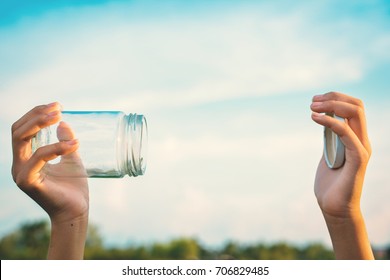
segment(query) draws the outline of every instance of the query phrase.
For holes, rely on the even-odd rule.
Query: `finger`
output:
[[[67,122],[61,121],[58,126],[57,129],[57,137],[59,141],[64,141],[71,140],[75,138],[75,134],[73,130]]]
[[[327,115],[317,113],[313,111],[312,115],[312,119],[317,123],[324,126],[329,128],[338,135],[345,146],[347,156],[346,160],[351,160],[352,157],[356,163],[365,160],[365,156],[369,156],[370,152],[363,145],[360,140],[357,136],[352,130],[347,123],[337,120],[334,118]]]
[[[54,102],[46,105],[40,105],[35,107],[28,112],[24,115],[12,125],[12,131],[16,130],[17,129],[24,124],[37,115],[46,114],[48,114],[53,111],[62,111],[62,107],[58,102]]]
[[[30,158],[32,153],[31,146],[31,138],[42,128],[55,123],[60,119],[60,111],[54,111],[46,115],[40,115],[28,120],[21,125],[15,130],[13,131],[12,140],[13,162],[17,165],[21,164],[26,161]]]
[[[35,136],[37,132],[43,128],[51,125],[59,121],[61,117],[61,112],[57,110],[49,112],[48,114],[37,114],[33,116],[15,129],[13,131],[13,140],[17,143],[24,141],[28,141]]]
[[[75,139],[75,134],[73,130],[68,123],[61,121],[58,126],[57,129],[57,137],[59,141],[67,141]],[[80,158],[76,150],[73,152],[68,154],[61,157],[61,162],[67,161],[69,160],[74,161],[79,159]]]
[[[363,103],[361,100],[351,96],[337,92],[330,92],[323,94],[314,96],[312,100],[314,102],[320,102],[329,101],[331,100],[345,102],[359,106],[363,107]]]
[[[367,132],[366,121],[364,112],[364,108],[359,105],[354,104],[342,101],[330,100],[328,101],[315,101],[311,104],[311,108],[314,112],[321,113],[326,113],[335,114],[340,117],[347,119],[349,125],[353,131],[357,136],[365,147],[370,151],[370,145]]]
[[[360,118],[358,119],[364,118],[364,112],[361,107],[351,103],[340,101],[332,100],[328,100],[330,101],[314,101],[311,105],[311,109],[316,112],[321,113],[333,113],[341,117],[348,119],[355,118]]]
[[[48,126],[58,121],[60,117],[59,113],[62,107],[58,102],[54,102],[47,105],[43,105],[37,106],[31,110],[22,117],[12,125],[12,140],[14,161],[24,161],[29,159],[31,155],[31,146],[30,139],[43,127]]]
[[[77,140],[73,140],[60,142],[53,144],[45,146],[39,148],[24,165],[22,170],[16,174],[14,174],[14,179],[18,186],[22,187],[26,187],[33,186],[37,179],[41,176],[40,173],[42,169],[48,161],[55,159],[56,157],[69,154],[77,150],[79,144]]]

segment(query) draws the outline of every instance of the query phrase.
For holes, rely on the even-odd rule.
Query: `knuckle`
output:
[[[334,91],[331,91],[327,93],[326,92],[325,96],[330,99],[332,99],[336,98],[339,93]]]
[[[50,156],[51,152],[50,146],[42,146],[44,147],[39,147],[35,152],[33,156],[37,158],[47,160],[51,160],[52,158],[52,156]]]
[[[45,105],[37,105],[39,106],[35,106],[32,110],[32,112],[41,113],[43,113],[47,110],[44,110],[48,107]]]
[[[324,102],[326,107],[331,110],[331,113],[334,113],[334,108],[337,103],[335,100],[329,100],[325,102]]]
[[[355,111],[356,115],[360,117],[364,117],[365,113],[364,107],[360,106],[356,106],[356,110]]]
[[[37,116],[36,120],[36,124],[39,128],[43,129],[42,128],[46,127],[48,123],[46,117],[46,115],[42,114],[38,116]]]
[[[344,122],[334,121],[330,124],[330,128],[334,131],[337,131],[337,134],[341,137],[347,134],[347,132],[349,128],[348,124]]]
[[[360,99],[356,99],[356,105],[360,108],[364,110],[364,102]]]
[[[11,129],[12,134],[14,134],[18,127],[18,122],[16,122],[12,124]]]
[[[367,150],[363,150],[360,154],[360,158],[361,162],[366,163],[369,161],[370,157],[371,156],[369,151]]]
[[[30,140],[28,139],[23,139],[25,138],[23,134],[23,131],[18,130],[16,131],[12,134],[12,143],[14,147],[18,146],[18,142],[26,140]]]
[[[36,180],[29,174],[28,170],[21,170],[20,172],[16,173],[13,174],[13,179],[16,185],[24,192],[29,195],[40,191],[40,187],[36,184]]]
[[[24,177],[23,172],[22,170],[18,170],[15,165],[12,165],[11,170],[12,177],[14,182],[15,182],[17,186],[22,187],[26,184],[25,175]]]
[[[31,183],[27,178],[27,177],[22,174],[24,173],[19,173],[14,176],[13,175],[14,181],[19,188],[24,189],[30,185]]]
[[[48,161],[52,160],[59,156],[61,156],[64,152],[64,146],[65,144],[63,142],[59,142],[57,143],[45,146],[40,147],[35,151],[34,156],[43,160]]]
[[[21,136],[17,129],[12,131],[12,136],[11,134],[12,138],[13,143],[14,142],[20,139],[20,135]]]
[[[23,132],[18,123],[17,122],[15,123],[11,126],[11,137],[13,142],[20,140],[22,138],[22,134]]]

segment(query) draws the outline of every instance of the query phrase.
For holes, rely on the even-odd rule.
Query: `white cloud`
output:
[[[12,104],[29,94],[37,97],[36,102],[56,98],[73,107],[101,107],[102,102],[109,107],[117,107],[125,103],[137,108],[171,107],[218,101],[234,98],[279,94],[323,88],[330,84],[334,85],[358,80],[370,66],[372,54],[369,50],[387,46],[387,40],[379,35],[368,40],[363,50],[354,46],[355,36],[344,37],[346,32],[353,31],[368,23],[354,22],[354,29],[349,26],[334,34],[332,38],[323,38],[322,33],[328,34],[336,24],[321,25],[299,9],[287,15],[282,13],[270,16],[261,6],[255,11],[245,10],[230,12],[218,16],[207,14],[201,18],[197,14],[187,18],[160,19],[153,22],[137,21],[131,18],[114,20],[117,11],[111,5],[105,18],[101,16],[105,7],[74,11],[71,22],[68,18],[69,11],[50,14],[17,30],[16,36],[3,31],[0,36],[9,38],[3,44],[4,54],[27,62],[15,61],[20,67],[12,77],[3,84],[3,92],[8,102]],[[5,107],[5,114],[11,114],[11,110]]]

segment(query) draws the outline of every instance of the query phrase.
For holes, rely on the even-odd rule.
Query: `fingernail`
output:
[[[61,114],[61,112],[57,110],[54,111],[50,112],[46,115],[47,120],[48,119],[51,119],[56,117]]]
[[[53,102],[48,104],[47,103],[47,107],[53,107],[57,105],[59,103],[57,102]]]
[[[313,101],[321,99],[321,97],[324,95],[320,94],[322,95],[317,95],[313,96],[312,101]]]
[[[322,116],[322,114],[320,114],[322,113],[312,112],[312,117],[317,118]]]
[[[58,106],[60,111],[62,111],[63,108],[61,104],[57,102],[54,102],[47,104],[47,107],[50,108]]]
[[[310,106],[315,107],[319,107],[324,103],[322,102],[315,101],[311,103],[313,104]]]

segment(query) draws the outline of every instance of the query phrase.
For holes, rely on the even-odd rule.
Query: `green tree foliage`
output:
[[[115,260],[126,259],[149,260],[147,259],[168,260],[215,259],[264,260],[299,260],[334,259],[333,251],[319,243],[310,244],[303,246],[294,246],[290,244],[281,242],[272,244],[265,244],[261,243],[244,245],[237,242],[230,241],[218,249],[211,249],[203,245],[195,239],[189,238],[178,238],[165,243],[155,243],[148,245],[134,245],[121,248],[109,248],[105,246],[102,238],[96,226],[90,225],[87,238],[85,252],[85,259],[113,259]],[[0,259],[45,259],[47,255],[47,249],[49,244],[50,234],[50,229],[49,224],[45,221],[25,223],[18,229],[11,233],[3,237],[0,241]],[[385,258],[389,256],[390,249],[380,251]]]
[[[218,256],[223,259],[259,260],[303,260],[330,259],[334,259],[334,254],[330,249],[320,244],[310,244],[304,247],[293,246],[282,242],[268,245],[259,243],[260,244],[248,245],[243,245],[233,242],[228,242]]]
[[[27,223],[23,225],[17,230],[1,239],[0,244],[0,259],[45,259],[50,238],[50,233],[48,225],[45,221],[38,221],[40,222]]]
[[[91,224],[90,224],[88,228],[86,243],[85,248],[85,258],[88,259],[93,259],[95,255],[99,255],[103,253],[105,249],[103,245],[103,240],[99,233],[98,229],[95,225]]]

